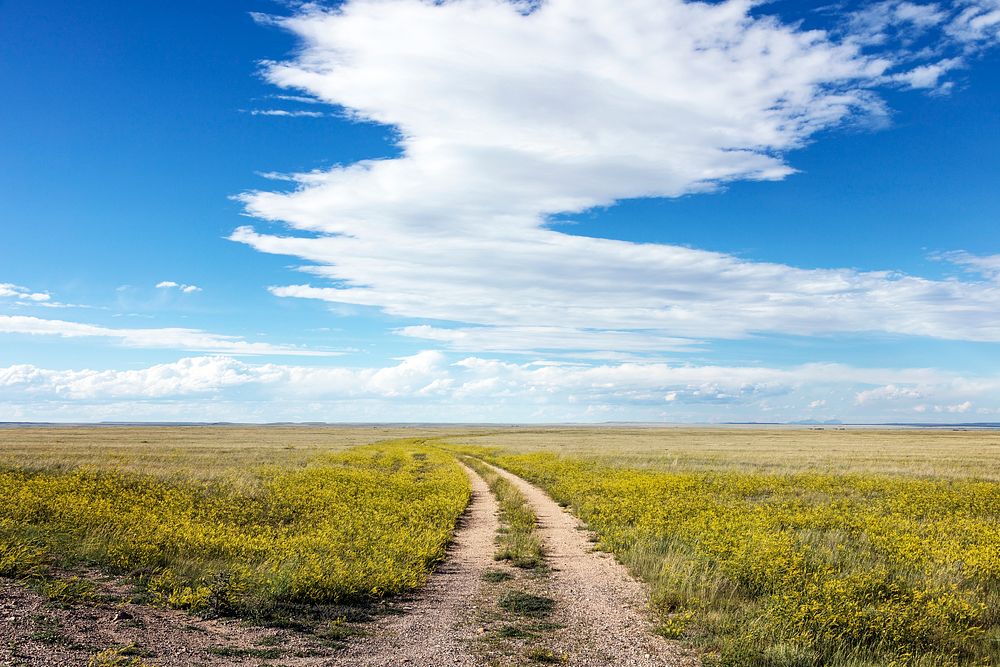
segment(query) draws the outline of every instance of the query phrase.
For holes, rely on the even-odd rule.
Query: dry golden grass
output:
[[[600,457],[623,467],[662,470],[718,470],[774,473],[797,472],[894,474],[921,477],[975,478],[1000,481],[1000,431],[928,429],[846,429],[703,427],[609,427],[559,427],[497,431],[466,436],[453,441],[500,448],[513,453],[544,451],[567,456]]]
[[[80,467],[129,473],[140,473],[162,477],[181,476],[187,479],[207,480],[223,476],[229,477],[265,465],[302,466],[319,454],[340,452],[351,447],[392,439],[441,435],[449,430],[377,426],[144,426],[94,426],[90,427],[38,427],[0,428],[0,466],[57,471],[66,471]]]

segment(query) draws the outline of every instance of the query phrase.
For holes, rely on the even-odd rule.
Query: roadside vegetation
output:
[[[566,504],[599,535],[599,547],[612,552],[637,576],[651,584],[653,605],[662,619],[661,633],[698,645],[707,665],[781,667],[824,665],[846,667],[1000,665],[1000,484],[984,480],[934,479],[869,474],[767,473],[724,469],[713,471],[644,470],[621,466],[612,455],[563,457],[545,452],[494,455],[490,460],[543,487],[556,501]]]
[[[200,479],[195,471],[185,477],[179,465],[168,476],[93,469],[0,468],[0,575],[44,582],[53,571],[92,566],[136,577],[151,596],[171,606],[209,614],[249,616],[265,614],[284,604],[346,602],[380,597],[418,588],[443,554],[456,520],[469,500],[469,481],[451,456],[415,440],[358,447],[342,453],[315,454],[299,465],[269,465]]]

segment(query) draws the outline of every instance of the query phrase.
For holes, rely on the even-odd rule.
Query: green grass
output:
[[[530,618],[544,618],[550,615],[554,610],[555,604],[553,599],[543,596],[539,596],[516,590],[508,590],[503,593],[498,601],[498,606],[505,611],[517,615]]]
[[[512,573],[505,570],[489,569],[483,573],[482,578],[485,581],[491,583],[499,583],[511,580],[515,577]]]
[[[508,624],[500,627],[496,632],[497,636],[506,639],[528,639],[536,637],[537,634],[518,625],[512,624]]]

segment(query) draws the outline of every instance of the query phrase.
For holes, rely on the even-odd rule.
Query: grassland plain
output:
[[[479,454],[546,489],[557,501],[567,504],[599,534],[601,547],[615,553],[635,575],[651,584],[653,603],[663,619],[662,633],[699,645],[707,664],[750,666],[1000,665],[1000,487],[997,483],[999,434],[970,432],[636,429],[630,430],[544,429],[476,438],[493,446]]]
[[[531,480],[578,515],[637,577],[649,583],[663,634],[698,646],[707,664],[773,667],[973,666],[1000,665],[1000,434],[994,432],[691,428],[313,428],[307,427],[0,429],[0,515],[0,572],[27,580],[56,602],[85,598],[93,592],[86,580],[63,576],[67,567],[96,566],[136,577],[148,595],[181,609],[258,616],[281,613],[285,606],[386,595],[420,586],[438,558],[468,497],[468,483],[445,443],[472,443],[471,452]]]

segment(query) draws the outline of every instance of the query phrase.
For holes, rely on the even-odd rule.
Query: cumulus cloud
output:
[[[184,293],[193,293],[202,291],[202,288],[195,285],[187,284],[181,284],[174,281],[162,281],[157,283],[155,287],[161,289],[176,289]]]
[[[824,129],[885,113],[873,87],[894,81],[910,87],[937,87],[950,66],[935,56],[920,62],[872,49],[873,40],[803,29],[755,12],[752,1],[698,3],[675,0],[551,0],[535,4],[489,1],[353,0],[331,10],[307,5],[290,17],[272,19],[301,39],[301,49],[292,61],[266,63],[264,73],[271,83],[343,109],[355,119],[391,125],[398,133],[401,158],[373,160],[293,176],[296,188],[288,192],[248,192],[241,197],[250,216],[287,225],[291,234],[241,227],[230,238],[264,252],[299,257],[320,284],[272,286],[274,295],[378,307],[391,315],[462,323],[462,328],[408,327],[399,333],[447,343],[460,350],[546,349],[560,337],[576,349],[604,350],[677,349],[681,339],[737,338],[759,333],[810,334],[874,331],[967,340],[1000,340],[1000,293],[994,283],[932,280],[885,271],[810,270],[677,246],[575,236],[551,228],[552,217],[638,197],[672,197],[717,189],[732,180],[781,180],[794,172],[784,155]],[[897,2],[886,8],[887,21],[941,32],[955,17],[932,6]]]
[[[932,369],[865,369],[836,364],[809,364],[788,368],[707,366],[638,362],[594,366],[562,363],[513,363],[471,356],[453,363],[439,351],[424,351],[380,367],[337,368],[245,362],[228,356],[193,357],[141,369],[121,370],[56,370],[21,364],[0,369],[0,405],[75,402],[109,418],[133,418],[127,410],[115,416],[99,407],[121,401],[170,403],[213,396],[213,405],[242,405],[247,412],[267,404],[267,418],[417,420],[438,419],[452,421],[460,418],[508,420],[534,414],[533,421],[602,420],[612,417],[683,421],[769,416],[792,421],[820,410],[845,419],[913,419],[924,413],[940,414],[945,420],[956,414],[995,414],[1000,408],[1000,377],[969,378]],[[230,417],[251,418],[246,411]]]
[[[215,392],[242,385],[273,386],[300,396],[306,394],[314,398],[372,396],[388,398],[411,394],[431,394],[441,385],[443,355],[428,351],[401,359],[397,365],[370,369],[324,368],[247,363],[228,356],[194,357],[137,370],[50,370],[28,365],[17,365],[0,369],[0,387],[40,395],[51,395],[73,399],[158,398]]]
[[[26,316],[0,316],[0,334],[17,334],[55,336],[66,338],[103,338],[113,340],[127,347],[154,349],[171,349],[204,352],[216,352],[237,355],[333,356],[341,353],[332,351],[310,350],[289,346],[246,341],[242,337],[218,334],[187,328],[111,328],[83,323]]]

